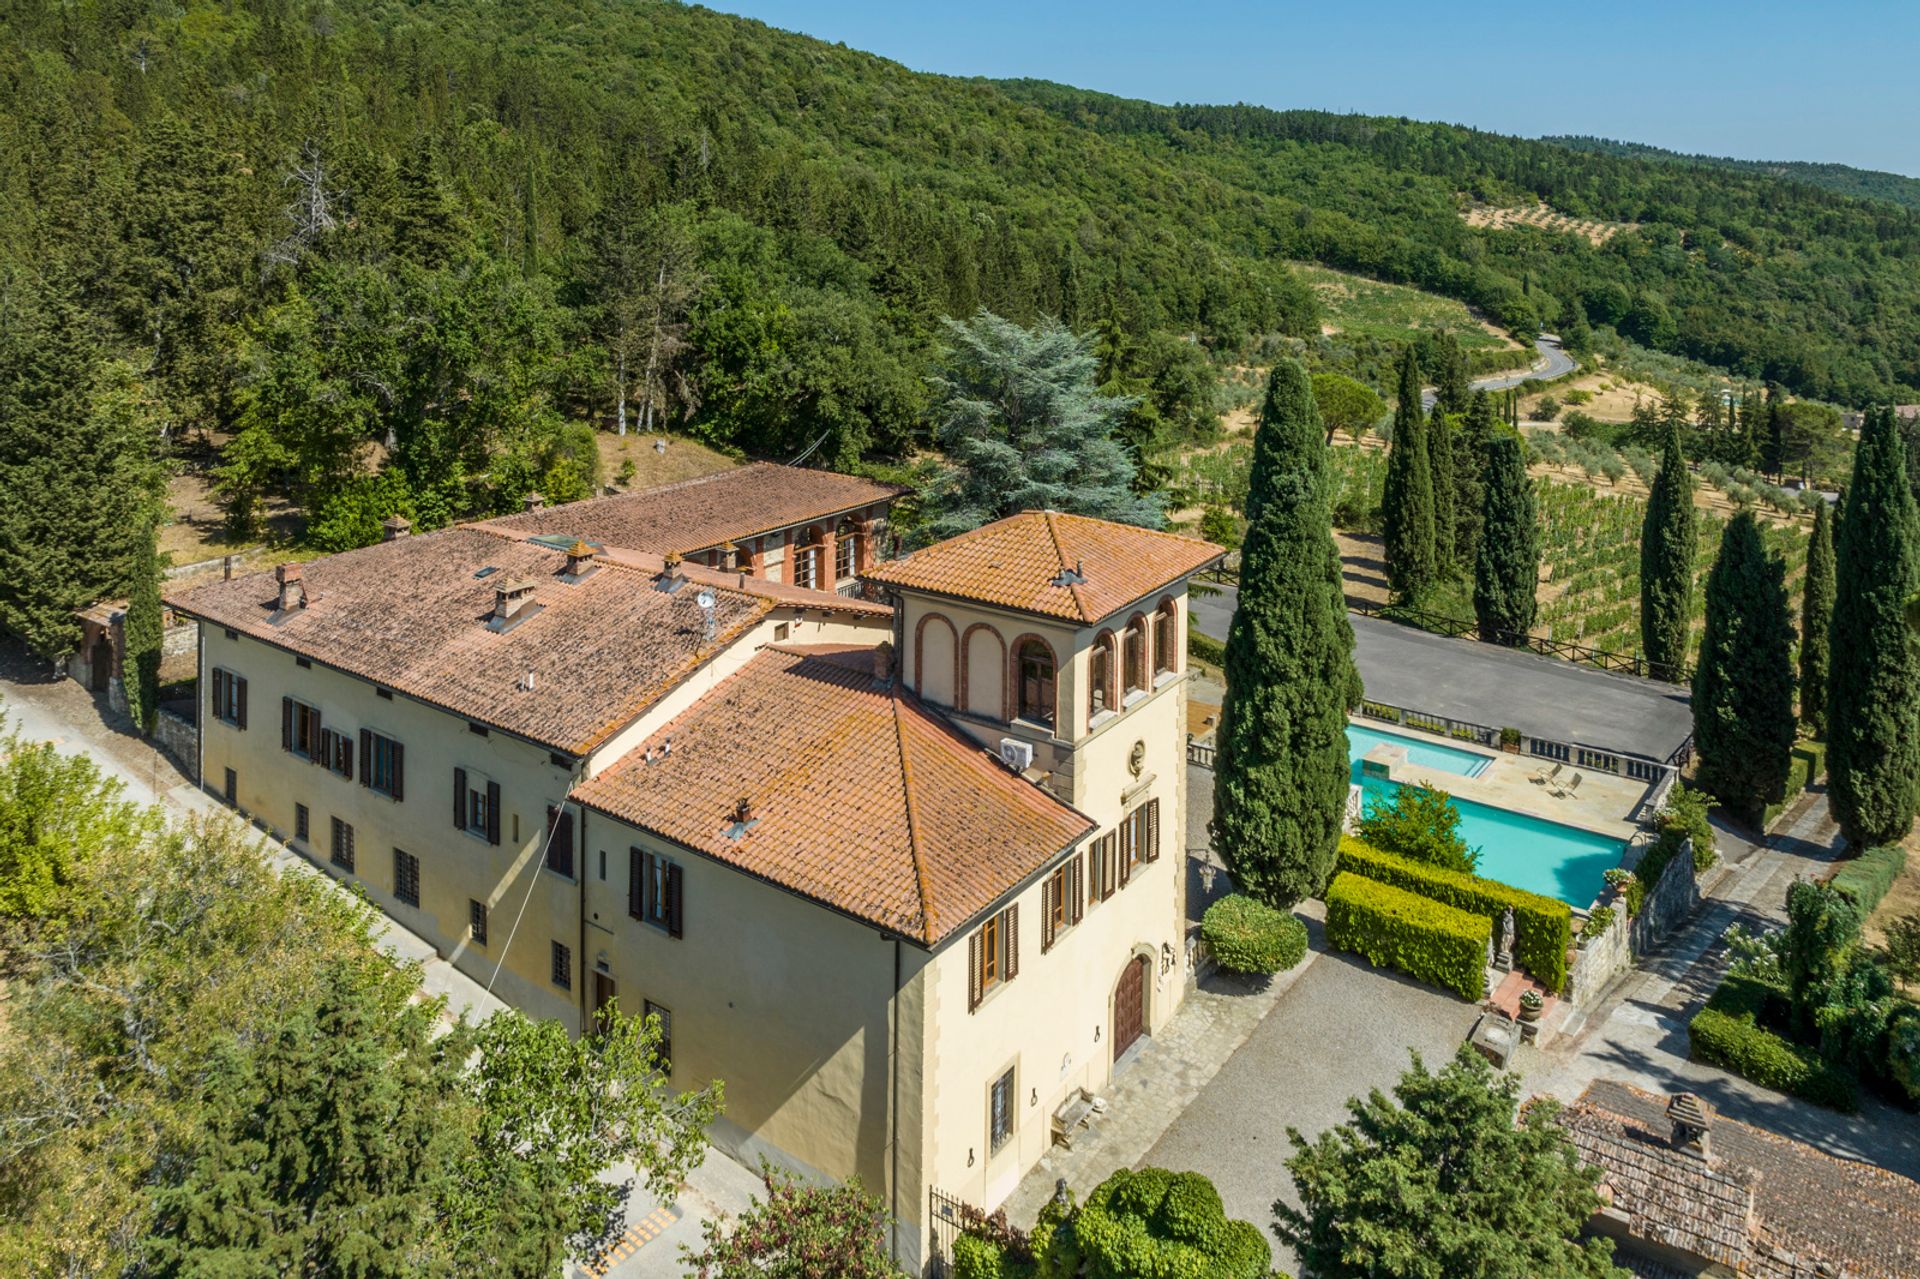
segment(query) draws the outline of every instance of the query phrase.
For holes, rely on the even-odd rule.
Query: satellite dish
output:
[[[696,597],[696,603],[704,610],[710,610],[714,607],[716,600],[713,592],[709,589],[702,589]]]

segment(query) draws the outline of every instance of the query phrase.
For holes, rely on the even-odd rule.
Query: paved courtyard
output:
[[[1692,732],[1686,688],[1597,670],[1561,660],[1462,639],[1451,639],[1379,619],[1350,615],[1356,636],[1355,657],[1369,698],[1465,721],[1518,728],[1530,735],[1665,758]],[[1193,622],[1206,635],[1224,640],[1237,600],[1237,588],[1223,585],[1216,594],[1191,599]]]

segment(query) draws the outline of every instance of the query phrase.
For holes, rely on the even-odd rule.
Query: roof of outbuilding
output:
[[[909,490],[859,477],[768,462],[755,462],[725,471],[654,488],[582,501],[487,521],[484,526],[522,535],[566,535],[654,554],[687,553],[742,540],[793,525],[825,519],[878,503],[890,503]]]
[[[866,576],[869,580],[1084,623],[1094,623],[1220,559],[1225,553],[1219,546],[1194,538],[1053,511],[1029,511],[1007,517],[874,568]]]
[[[180,611],[569,754],[585,754],[630,721],[773,608],[770,599],[715,585],[714,636],[707,640],[695,589],[662,594],[646,572],[606,561],[572,584],[564,580],[566,552],[465,526],[388,542],[311,561],[300,568],[309,603],[276,623],[277,585],[270,571],[170,593],[166,601]],[[535,584],[529,611],[503,632],[488,629],[497,586],[523,579]]]
[[[1009,770],[915,697],[874,677],[874,649],[773,645],[611,767],[575,790],[573,797],[584,805],[929,947],[948,936],[1095,828],[1088,818]],[[739,796],[751,800],[754,822],[740,830],[732,811]]]

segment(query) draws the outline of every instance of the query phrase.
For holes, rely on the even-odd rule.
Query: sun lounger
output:
[[[1551,785],[1565,766],[1563,763],[1555,763],[1550,770],[1537,770],[1530,779],[1536,784]]]
[[[1567,786],[1552,788],[1552,794],[1557,798],[1572,798],[1577,792],[1583,779],[1582,773],[1574,772]]]

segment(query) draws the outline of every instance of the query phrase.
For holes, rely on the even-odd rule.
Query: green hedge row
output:
[[[1539,982],[1557,992],[1565,992],[1568,975],[1567,952],[1572,943],[1571,910],[1566,903],[1473,875],[1442,869],[1385,852],[1350,836],[1342,836],[1336,867],[1417,894],[1457,909],[1485,916],[1495,931],[1506,908],[1515,911],[1515,960]]]
[[[1326,895],[1326,935],[1329,946],[1359,954],[1377,966],[1390,967],[1454,991],[1471,1001],[1485,994],[1485,965],[1490,926],[1486,916],[1455,909],[1436,900],[1349,872],[1337,873]]]
[[[1781,801],[1765,806],[1761,825],[1764,830],[1813,783],[1825,772],[1826,744],[1809,740],[1796,743],[1792,750],[1785,792]]]
[[[1815,1050],[1801,1047],[1758,1024],[1770,1001],[1786,999],[1782,993],[1751,977],[1728,977],[1688,1026],[1692,1057],[1725,1068],[1755,1083],[1848,1113],[1858,1109],[1856,1082],[1848,1073],[1825,1062]]]
[[[1841,865],[1831,881],[1833,887],[1857,906],[1863,919],[1873,912],[1905,867],[1906,853],[1902,845],[1894,844],[1869,849]]]
[[[1225,664],[1225,644],[1201,632],[1197,627],[1188,626],[1188,649],[1191,656],[1198,660],[1217,667]]]

